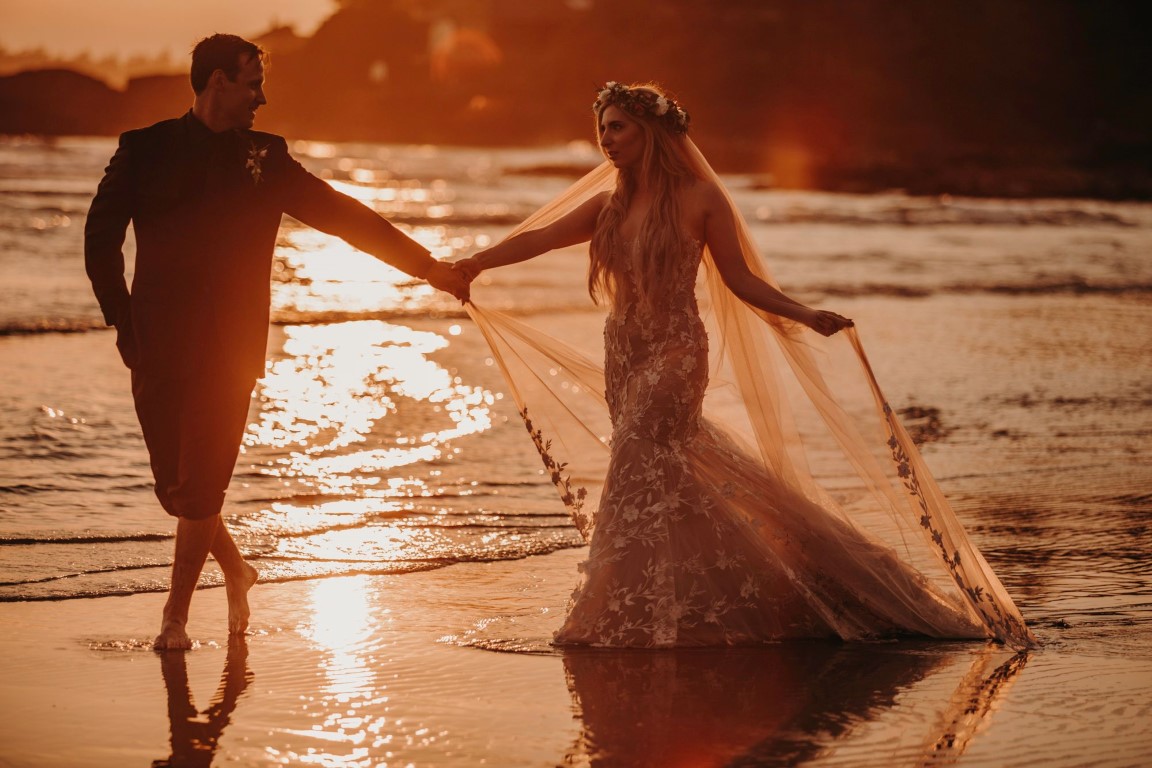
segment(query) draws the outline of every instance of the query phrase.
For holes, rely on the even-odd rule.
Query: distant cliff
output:
[[[519,145],[593,138],[590,102],[604,80],[656,80],[674,89],[693,115],[696,140],[722,168],[768,174],[779,186],[855,190],[905,188],[912,192],[1003,195],[1075,195],[1152,199],[1152,49],[1143,38],[1150,15],[1141,2],[1078,3],[1047,0],[861,0],[732,0],[714,5],[694,0],[484,0],[462,3],[445,0],[343,0],[338,11],[307,40],[280,29],[262,41],[272,52],[267,105],[257,126],[298,138],[484,145]],[[41,70],[0,78],[0,133],[109,134],[181,113],[192,101],[186,77],[135,78],[119,91],[74,73]]]

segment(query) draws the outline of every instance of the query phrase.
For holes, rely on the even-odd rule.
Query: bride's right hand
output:
[[[848,327],[852,327],[855,323],[850,319],[833,312],[821,310],[812,310],[812,314],[805,324],[821,335],[828,337]]]

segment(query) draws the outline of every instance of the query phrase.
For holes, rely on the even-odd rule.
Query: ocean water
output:
[[[752,176],[726,179],[779,279],[791,295],[854,316],[884,388],[923,441],[922,449],[977,542],[1043,640],[1058,647],[1093,646],[1124,655],[1152,656],[1152,474],[1146,446],[1152,433],[1152,205],[1074,200],[987,200],[910,197],[898,192],[859,196],[767,190]],[[517,559],[580,545],[477,333],[455,302],[331,238],[286,219],[277,243],[268,366],[259,383],[224,516],[266,582],[422,570],[464,562]],[[57,600],[164,590],[171,561],[173,522],[157,505],[123,370],[83,273],[82,233],[86,208],[115,142],[109,139],[7,140],[0,145],[0,601]],[[589,145],[503,150],[297,142],[292,150],[311,169],[388,216],[443,258],[458,258],[496,239],[599,159]],[[594,354],[602,316],[583,291],[585,255],[574,248],[480,278],[476,300],[520,315]],[[204,583],[220,584],[219,572],[210,564]]]

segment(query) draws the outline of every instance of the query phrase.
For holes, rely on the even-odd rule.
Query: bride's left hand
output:
[[[815,331],[826,337],[831,336],[843,329],[854,325],[852,320],[833,312],[821,310],[818,310],[813,313],[812,320],[807,324]]]

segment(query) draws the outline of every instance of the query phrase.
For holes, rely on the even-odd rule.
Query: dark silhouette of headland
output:
[[[692,133],[723,170],[752,172],[777,186],[865,192],[899,187],[912,193],[1152,199],[1152,50],[1143,37],[1152,13],[1138,0],[1092,3],[1039,0],[868,0],[851,4],[832,0],[660,0],[341,0],[332,16],[308,39],[279,28],[258,39],[272,53],[267,105],[258,127],[296,138],[347,141],[440,143],[485,146],[542,144],[592,138],[591,100],[604,80],[655,80],[672,88],[697,118]],[[178,114],[191,102],[186,75],[133,76],[120,89],[77,72],[43,68],[0,77],[0,133],[111,134]]]

